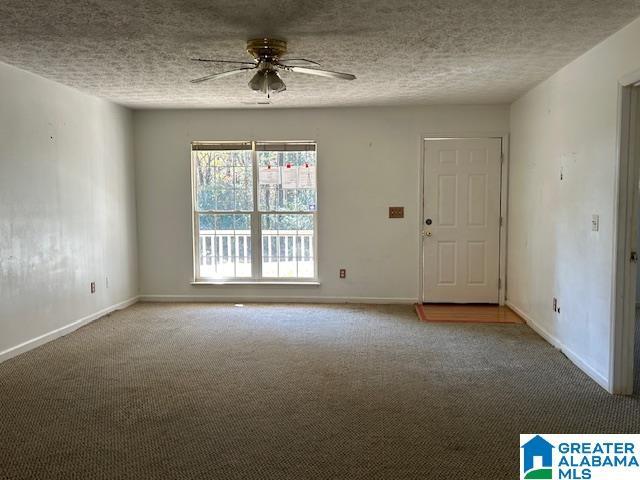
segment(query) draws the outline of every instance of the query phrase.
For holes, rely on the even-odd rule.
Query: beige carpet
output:
[[[519,451],[518,434],[530,432],[640,432],[640,405],[638,397],[611,397],[525,325],[423,323],[417,319],[412,306],[229,306],[162,304],[140,304],[100,320],[62,339],[0,364],[0,478],[57,479],[467,479],[517,479]]]

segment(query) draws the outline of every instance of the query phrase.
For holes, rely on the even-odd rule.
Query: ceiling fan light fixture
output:
[[[251,79],[248,83],[249,88],[256,92],[268,93],[268,85],[266,73],[263,71],[258,71]]]
[[[269,92],[278,93],[286,90],[286,86],[284,82],[277,72],[273,70],[271,70],[266,73],[267,83],[268,88]]]
[[[248,84],[250,89],[254,91],[269,95],[272,93],[278,93],[286,90],[286,85],[282,79],[275,70],[260,70],[251,79]]]

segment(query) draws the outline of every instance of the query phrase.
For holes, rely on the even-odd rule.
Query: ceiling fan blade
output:
[[[236,69],[218,73],[211,74],[206,76],[190,80],[191,83],[200,83],[208,80],[220,78],[233,75],[248,70],[252,70],[257,67],[244,67],[242,68]]]
[[[284,65],[286,65],[290,63],[291,62],[303,62],[308,63],[319,66],[321,64],[315,61],[303,58],[295,58],[293,59],[281,59],[280,62]],[[292,65],[287,65],[289,66],[294,66]]]
[[[337,72],[305,67],[293,66],[289,66],[283,65],[284,69],[292,72],[301,73],[320,76],[338,79],[351,80],[356,79],[356,76],[352,74],[344,73]]]
[[[189,60],[200,62],[222,63],[235,64],[242,64],[255,65],[256,63],[257,62],[249,61],[233,61],[229,60],[213,59],[192,58]]]

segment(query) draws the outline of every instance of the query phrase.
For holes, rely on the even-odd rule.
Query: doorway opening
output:
[[[476,304],[503,305],[505,300],[506,227],[506,165],[507,135],[488,136],[428,137],[423,138],[422,159],[421,251],[420,300],[422,304]]]

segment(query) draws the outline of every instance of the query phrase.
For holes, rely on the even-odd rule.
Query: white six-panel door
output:
[[[500,200],[501,156],[501,138],[467,138],[463,139],[426,139],[424,147],[424,190],[423,247],[423,274],[424,302],[435,303],[499,303]]]

